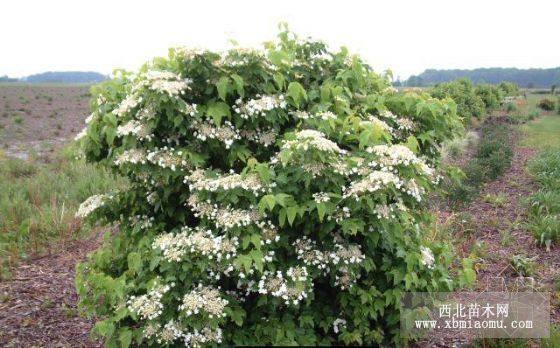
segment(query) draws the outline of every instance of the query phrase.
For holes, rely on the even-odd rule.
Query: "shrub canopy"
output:
[[[78,269],[77,285],[81,308],[100,319],[94,330],[112,344],[128,345],[131,341],[150,345],[185,344],[194,346],[220,343],[246,345],[301,344],[370,344],[398,338],[400,295],[406,291],[450,290],[453,284],[447,270],[451,256],[447,246],[424,241],[425,223],[430,220],[422,198],[438,179],[433,167],[437,162],[441,142],[453,136],[461,126],[451,99],[437,100],[426,94],[395,92],[386,76],[378,75],[358,57],[343,49],[333,54],[322,42],[298,39],[285,30],[261,51],[235,48],[224,53],[172,48],[167,58],[156,58],[135,74],[124,72],[93,89],[92,114],[80,138],[87,160],[109,166],[132,182],[130,190],[92,197],[82,204],[78,215],[94,220],[118,224],[118,231]]]

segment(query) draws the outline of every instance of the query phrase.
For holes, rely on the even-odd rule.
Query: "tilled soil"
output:
[[[102,343],[90,340],[90,332],[93,322],[79,316],[76,306],[77,302],[77,296],[74,283],[76,263],[85,260],[85,255],[99,246],[98,240],[77,241],[60,253],[42,257],[21,265],[12,271],[12,279],[0,282],[0,346],[5,347],[101,347]]]
[[[0,150],[10,156],[26,159],[32,155],[46,161],[67,139],[71,139],[85,126],[84,121],[89,113],[89,86],[45,85],[35,85],[1,84],[0,89]]]

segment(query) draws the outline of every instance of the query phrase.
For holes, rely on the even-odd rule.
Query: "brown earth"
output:
[[[0,150],[10,156],[25,159],[32,155],[36,155],[40,159],[45,160],[68,139],[73,138],[84,126],[84,121],[89,113],[89,86],[39,85],[0,84]]]
[[[76,307],[77,301],[77,296],[74,284],[76,264],[84,259],[86,254],[98,247],[100,242],[96,239],[75,242],[59,253],[38,258],[21,265],[13,270],[11,279],[0,283],[0,346],[5,347],[101,347],[102,343],[91,340],[90,333],[92,322],[80,316]]]

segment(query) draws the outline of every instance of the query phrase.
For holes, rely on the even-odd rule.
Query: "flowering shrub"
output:
[[[388,79],[373,72],[362,60],[343,49],[332,54],[322,42],[302,41],[283,31],[276,42],[267,44],[265,51],[234,49],[221,54],[180,48],[170,50],[169,57],[156,59],[133,74],[125,72],[94,89],[93,112],[80,138],[87,160],[107,165],[130,179],[131,189],[87,199],[79,214],[92,220],[118,224],[118,231],[78,269],[77,286],[82,309],[99,319],[94,330],[110,344],[184,345],[369,344],[398,339],[400,295],[406,291],[450,290],[453,282],[447,272],[451,256],[448,246],[424,241],[424,225],[430,218],[422,198],[438,179],[433,167],[438,161],[440,143],[458,132],[460,124],[452,101],[434,99],[425,94],[399,94],[391,88]]]

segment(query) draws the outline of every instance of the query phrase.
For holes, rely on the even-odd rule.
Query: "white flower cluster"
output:
[[[421,252],[421,261],[420,259],[421,264],[431,269],[434,268],[435,257],[431,249],[427,247],[423,246],[422,246],[420,250]]]
[[[132,120],[118,127],[116,132],[117,136],[124,137],[122,136],[132,135],[136,136],[139,140],[150,140],[154,137],[150,132],[147,126],[143,124],[136,120]]]
[[[333,325],[333,330],[335,334],[337,334],[339,333],[341,328],[346,328],[347,321],[343,319],[339,318],[338,318],[334,320]]]
[[[264,116],[270,111],[274,109],[285,109],[287,105],[283,95],[267,95],[263,96],[257,95],[257,99],[251,99],[244,103],[241,99],[236,100],[236,105],[235,112],[239,114],[241,118],[248,119],[254,117]]]
[[[398,202],[396,203],[392,203],[388,205],[377,205],[375,208],[375,215],[380,219],[387,219],[394,218],[396,217],[395,212],[398,211],[403,212],[408,210],[408,209],[402,202]]]
[[[210,219],[215,223],[216,227],[228,230],[237,227],[244,227],[262,220],[262,216],[257,209],[251,207],[250,210],[234,209],[230,207],[223,208],[219,207],[215,204],[214,205],[209,202],[201,202],[197,196],[193,194],[188,199],[187,205],[191,207],[197,217],[204,217]]]
[[[148,320],[152,320],[158,317],[162,313],[163,309],[163,305],[161,301],[165,293],[167,293],[174,284],[173,283],[170,285],[164,285],[158,284],[151,290],[147,294],[139,296],[130,296],[128,302],[127,300],[128,309],[132,312],[139,316],[143,319]]]
[[[154,91],[166,94],[171,97],[175,97],[181,94],[184,94],[186,90],[190,89],[189,85],[192,81],[188,79],[183,79],[178,75],[168,71],[151,70],[140,76],[144,78],[134,87],[137,89],[144,86]]]
[[[394,174],[390,172],[382,171],[373,171],[366,177],[358,181],[351,182],[350,186],[344,189],[343,198],[354,197],[357,201],[361,195],[368,193],[372,193],[384,188],[392,184],[398,189],[399,189],[403,186],[403,182]]]
[[[125,97],[120,103],[118,107],[114,110],[113,109],[113,114],[117,115],[117,116],[121,117],[125,115],[133,109],[140,103],[142,102],[142,97],[139,97],[135,94],[130,94]]]
[[[340,149],[338,145],[334,142],[326,138],[324,133],[314,130],[310,129],[306,129],[296,133],[296,139],[283,142],[282,149],[298,149],[306,151],[310,148],[314,148],[320,151],[328,152],[333,153],[345,154],[347,151]]]
[[[176,340],[182,338],[184,334],[182,327],[178,323],[173,320],[170,320],[156,334],[158,344],[170,344]]]
[[[85,200],[83,203],[81,203],[75,215],[76,217],[85,218],[98,208],[104,205],[109,196],[106,195],[93,195]]]
[[[365,260],[365,255],[362,253],[359,245],[350,245],[346,246],[336,243],[333,251],[322,251],[317,248],[316,242],[306,237],[295,240],[295,248],[298,259],[303,261],[306,266],[314,267],[322,271],[325,276],[334,269],[337,274],[335,274],[335,285],[340,286],[343,290],[351,286],[359,274],[354,276],[348,266],[359,264]]]
[[[416,126],[413,120],[403,117],[401,118],[396,119],[397,127],[398,130],[406,132],[410,132],[414,130],[415,130]]]
[[[173,147],[164,146],[163,148],[156,148],[152,151],[148,152],[146,159],[150,162],[163,168],[169,168],[174,171],[180,168],[188,168],[188,162],[182,157],[184,152],[180,151],[176,151]]]
[[[198,254],[207,257],[212,260],[220,261],[224,259],[228,260],[236,256],[239,243],[236,236],[230,239],[223,236],[214,236],[211,230],[205,230],[201,228],[197,228],[194,230],[189,227],[183,227],[178,234],[168,233],[160,235],[153,241],[152,248],[161,250],[164,258],[171,262],[180,262],[187,253]]]
[[[337,119],[337,115],[330,111],[325,111],[314,115],[310,115],[308,112],[299,110],[291,113],[296,118],[305,120],[312,119],[319,119],[325,121],[331,120],[335,120]]]
[[[184,178],[184,182],[189,184],[189,189],[195,191],[206,191],[215,192],[219,190],[226,190],[241,189],[252,192],[256,195],[262,193],[266,193],[269,189],[261,181],[258,175],[253,173],[243,176],[239,174],[233,173],[229,175],[220,176],[216,178],[205,178],[204,171],[199,169]]]
[[[315,193],[312,195],[315,202],[318,203],[323,203],[328,202],[330,201],[330,197],[327,193],[321,192],[317,193]]]
[[[215,330],[206,327],[199,331],[196,329],[191,332],[185,332],[183,327],[177,322],[173,320],[169,320],[162,328],[159,323],[151,322],[144,328],[144,338],[151,338],[155,336],[158,344],[169,345],[179,339],[183,339],[185,347],[200,347],[205,344],[213,342],[218,344],[222,342],[222,331],[219,327]]]
[[[210,343],[214,343],[221,344],[223,339],[222,330],[218,328],[214,330],[206,327],[199,331],[195,329],[192,333],[186,333],[184,336],[184,342],[186,347],[198,348],[205,344]]]
[[[225,317],[224,309],[227,305],[228,301],[222,298],[219,290],[211,287],[199,284],[197,288],[184,295],[182,303],[179,307],[180,310],[184,311],[187,316],[195,315],[205,311],[209,318],[215,318]]]
[[[239,133],[242,137],[249,140],[260,144],[266,147],[270,146],[274,144],[277,138],[277,133],[274,129],[262,130],[258,128],[255,130],[248,130],[242,129]]]
[[[204,141],[208,139],[216,139],[225,144],[226,149],[229,149],[235,140],[242,139],[238,131],[231,122],[225,121],[223,126],[216,127],[212,121],[206,122],[201,122],[195,121],[192,123],[192,127],[194,130],[194,136],[198,139]]]
[[[131,164],[145,164],[147,160],[147,152],[143,149],[138,149],[136,148],[134,149],[127,150],[117,156],[114,162],[116,165],[120,165],[128,163]]]
[[[156,117],[156,110],[154,105],[152,103],[141,108],[136,114],[136,118],[140,120],[144,121],[152,119]]]
[[[290,278],[290,281],[284,277],[282,271],[276,271],[276,273],[265,271],[258,283],[258,293],[278,297],[284,300],[286,305],[298,305],[300,301],[301,301],[307,297],[307,287],[297,286],[297,283],[306,282],[307,280],[307,270],[303,267],[299,267],[297,268],[290,268],[289,273],[285,274]]]

